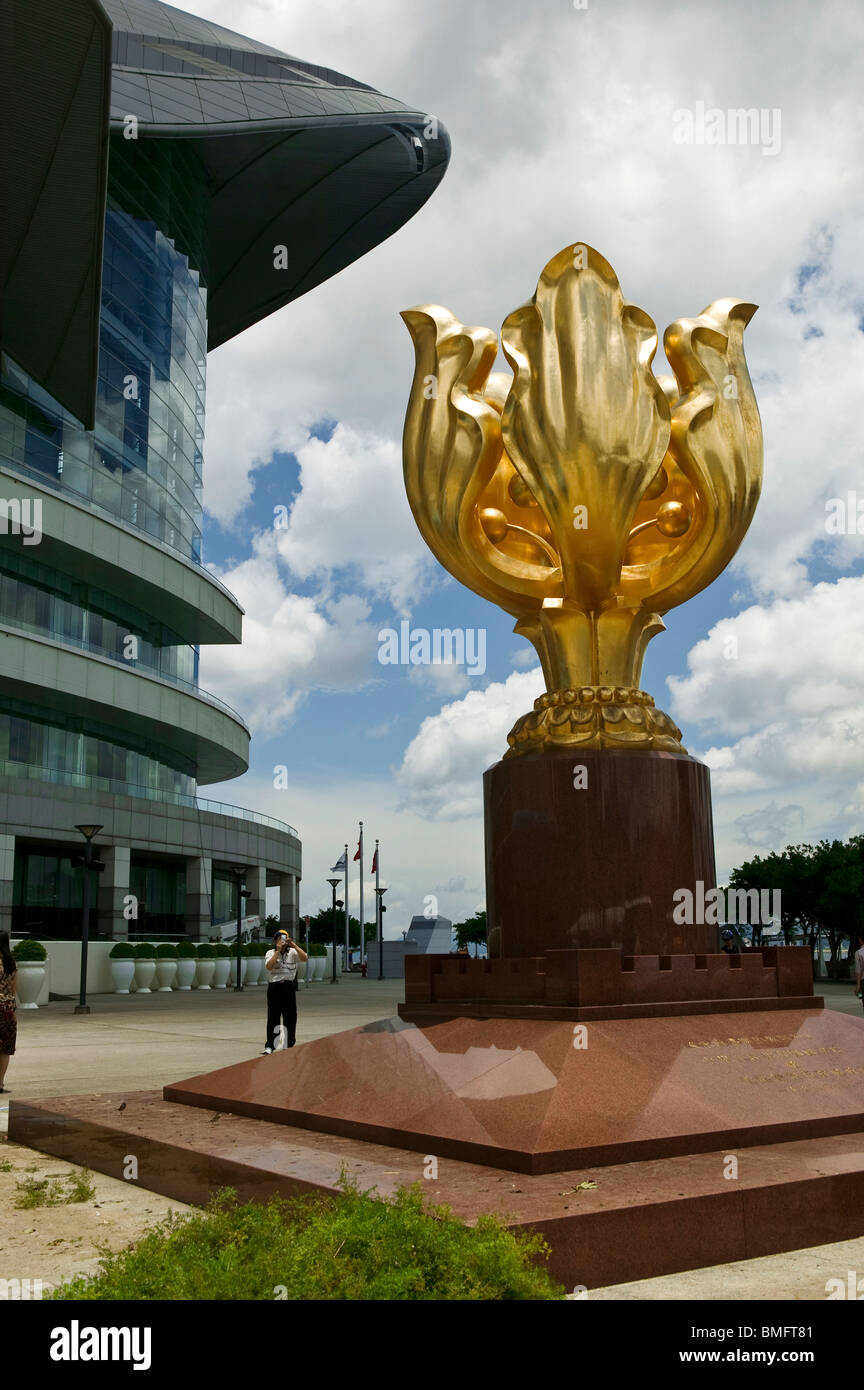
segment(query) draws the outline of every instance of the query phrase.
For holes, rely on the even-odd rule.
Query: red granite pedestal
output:
[[[716,886],[709,769],[692,757],[659,752],[574,749],[505,759],[492,766],[484,776],[487,910],[490,955],[508,958],[534,957],[552,949],[613,948],[628,955],[711,953],[720,948],[717,924],[675,922],[676,892],[703,893]]]

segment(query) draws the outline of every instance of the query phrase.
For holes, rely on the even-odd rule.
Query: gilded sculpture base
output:
[[[635,687],[584,686],[577,689],[560,690],[545,693],[536,700],[532,711],[518,719],[508,736],[508,749],[505,758],[566,749],[654,751],[686,755],[681,731],[671,718],[655,706],[653,696]]]

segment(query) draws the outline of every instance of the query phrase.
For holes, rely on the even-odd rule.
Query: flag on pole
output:
[[[347,851],[343,851],[343,852],[336,864],[332,865],[330,872],[343,872],[347,867]]]
[[[357,851],[354,856],[354,860],[355,862],[362,859],[362,831],[358,842],[358,846]]]
[[[371,869],[372,872],[377,873],[378,869],[378,852],[377,841],[376,843],[376,848],[374,853],[373,858]]]

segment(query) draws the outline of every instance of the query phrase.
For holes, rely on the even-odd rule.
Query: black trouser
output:
[[[276,1031],[282,1021],[285,1026],[287,1035],[286,1047],[295,1046],[297,1013],[295,981],[286,981],[269,982],[267,990],[267,1046],[274,1047]]]

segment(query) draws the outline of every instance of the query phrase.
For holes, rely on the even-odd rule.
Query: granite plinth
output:
[[[219,1187],[230,1186],[245,1200],[318,1192],[336,1193],[343,1170],[361,1186],[387,1196],[399,1185],[421,1181],[430,1201],[447,1203],[469,1223],[486,1211],[501,1215],[511,1227],[541,1231],[551,1247],[550,1270],[565,1285],[591,1288],[786,1251],[864,1235],[864,1132],[752,1147],[738,1153],[738,1177],[729,1180],[729,1150],[534,1176],[440,1157],[436,1177],[428,1180],[424,1154],[166,1102],[155,1092],[65,1097],[31,1102],[11,1101],[9,1139],[116,1177],[124,1177],[130,1152],[137,1157],[139,1185],[184,1202],[204,1204]]]
[[[808,1009],[599,1021],[583,1024],[526,1018],[450,1018],[413,1024],[396,1017],[166,1086],[165,1100],[532,1174],[697,1153],[713,1149],[847,1133],[864,1128],[864,1020]]]
[[[813,998],[812,959],[807,948],[782,946],[749,950],[736,954],[626,956],[613,949],[547,950],[539,957],[485,959],[431,954],[405,958],[405,1004],[399,1007],[400,1017],[414,1021],[428,1014],[452,1012],[478,1017],[515,1015],[520,1005],[525,1016],[567,1018],[577,1021],[621,1017],[640,1017],[795,1006],[821,1008],[821,1000]]]
[[[490,954],[506,958],[537,957],[550,948],[613,947],[629,955],[688,955],[716,953],[719,945],[717,925],[675,923],[676,892],[685,888],[697,897],[716,886],[709,769],[692,757],[660,752],[570,750],[504,759],[484,774],[487,906]]]

